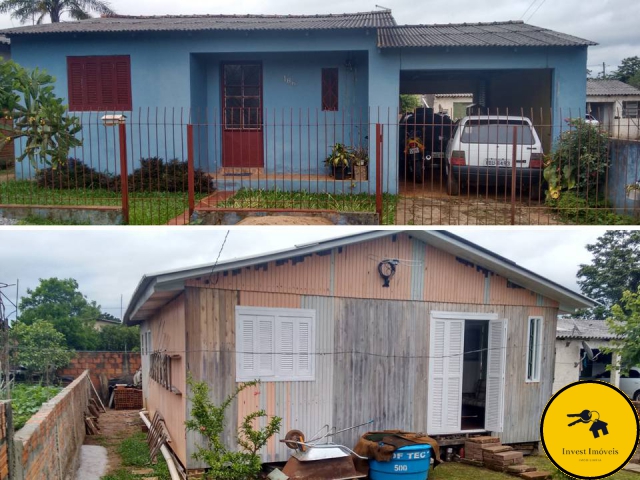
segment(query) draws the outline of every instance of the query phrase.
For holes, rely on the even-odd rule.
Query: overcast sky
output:
[[[467,0],[450,0],[446,2],[417,2],[413,0],[380,0],[384,7],[391,8],[398,24],[484,22],[515,20],[523,19],[531,24],[563,32],[598,42],[599,46],[589,48],[589,68],[602,71],[602,61],[609,65],[607,71],[614,70],[623,58],[640,55],[640,30],[638,26],[640,15],[640,1],[636,0]],[[111,0],[113,10],[121,14],[142,15],[180,14],[299,14],[338,13],[375,10],[376,3],[362,0],[327,0],[321,3],[305,1],[281,0],[248,0],[224,3],[201,0],[182,0],[177,2],[173,0]],[[0,28],[19,26],[18,22],[10,19],[9,15],[0,15]]]
[[[122,294],[124,309],[142,275],[160,271],[214,262],[222,245],[226,230],[206,228],[120,229],[77,229],[69,228],[46,230],[26,228],[12,229],[4,226],[0,232],[0,282],[13,283],[19,278],[20,294],[25,295],[27,288],[36,288],[39,278],[75,278],[84,294],[101,305],[104,311],[120,317],[120,299]],[[576,274],[581,263],[589,263],[591,257],[585,248],[586,244],[595,242],[604,232],[605,228],[566,229],[554,226],[553,230],[517,229],[455,229],[451,231],[514,261],[526,268],[577,291]],[[261,227],[260,231],[243,229],[231,230],[221,256],[221,260],[278,250],[314,241],[353,233],[365,230],[340,227],[291,227],[274,229]],[[3,290],[11,299],[15,299],[16,289],[12,287]],[[5,301],[8,313],[14,309]]]

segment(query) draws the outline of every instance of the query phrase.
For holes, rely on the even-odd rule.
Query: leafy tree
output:
[[[40,279],[40,284],[34,290],[28,289],[27,294],[20,302],[20,316],[17,322],[30,325],[42,320],[50,322],[56,330],[63,335],[69,348],[81,350],[87,350],[96,349],[98,342],[98,332],[94,329],[95,321],[101,314],[99,307],[94,301],[89,302],[79,290],[77,281],[73,279],[66,279],[51,278],[47,279]]]
[[[8,143],[23,139],[24,147],[20,149],[19,162],[27,157],[34,166],[41,162],[48,165],[56,165],[66,160],[71,149],[79,146],[83,143],[75,136],[82,130],[78,117],[67,115],[67,107],[63,104],[63,100],[54,94],[54,86],[55,78],[38,68],[30,71],[12,61],[0,62],[0,117],[12,122],[0,123],[0,150]]]
[[[16,363],[26,368],[29,375],[39,375],[47,385],[54,376],[57,369],[68,364],[75,354],[67,348],[64,335],[56,330],[52,324],[46,321],[40,320],[31,324],[19,323],[15,324],[11,330],[12,337],[15,343],[14,353]]]
[[[640,57],[635,56],[633,57],[628,57],[622,60],[620,67],[616,71],[611,74],[613,78],[621,81],[626,83],[640,71]]]
[[[66,14],[74,20],[83,20],[91,17],[90,12],[95,12],[104,15],[113,15],[114,13],[108,2],[101,0],[4,0],[0,2],[0,13],[10,13],[12,18],[16,19],[23,24],[36,19],[38,24],[41,24],[48,15],[52,23],[60,22],[62,15]]]
[[[99,339],[97,349],[107,351],[139,351],[140,345],[140,332],[138,326],[129,327],[124,325],[106,325],[101,328],[98,334]]]
[[[417,108],[421,106],[420,97],[419,95],[414,95],[404,94],[400,96],[400,105],[401,113],[410,112],[414,111]]]
[[[636,88],[640,89],[640,70],[633,75],[633,76],[628,79],[628,84]]]
[[[187,429],[199,432],[206,439],[207,447],[197,445],[197,450],[193,457],[206,463],[210,468],[206,474],[206,478],[218,480],[247,480],[256,479],[261,469],[261,461],[257,452],[267,443],[268,439],[280,430],[282,418],[275,416],[271,417],[264,429],[255,430],[253,426],[254,420],[268,417],[264,409],[254,412],[245,417],[238,431],[237,441],[242,451],[229,451],[221,438],[226,425],[225,411],[244,389],[258,385],[260,381],[255,381],[239,384],[234,392],[225,399],[220,406],[216,405],[210,400],[209,387],[206,382],[197,382],[189,375],[187,382],[194,394],[190,399],[192,403],[192,408],[190,413],[191,419],[185,422]]]
[[[622,299],[625,291],[636,292],[640,284],[640,231],[608,230],[605,234],[598,238],[595,244],[587,245],[587,250],[594,255],[591,264],[581,264],[577,276],[582,293],[602,304],[586,312],[586,316],[590,316],[597,319],[604,319],[612,313],[612,307]]]
[[[606,351],[612,351],[619,354],[622,362],[621,369],[624,374],[630,368],[628,367],[640,364],[640,289],[632,291],[628,290],[624,291],[618,304],[612,306],[611,311],[611,317],[607,319],[607,324],[611,332],[619,337],[610,341],[610,346]]]

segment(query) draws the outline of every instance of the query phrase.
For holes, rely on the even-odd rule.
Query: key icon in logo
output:
[[[579,423],[592,423],[592,424],[589,430],[592,432],[594,438],[599,438],[601,432],[603,436],[608,435],[608,424],[605,422],[600,420],[600,416],[597,411],[583,410],[582,412],[574,414],[567,414],[567,417],[576,417],[578,419],[568,424],[569,427],[573,426]]]

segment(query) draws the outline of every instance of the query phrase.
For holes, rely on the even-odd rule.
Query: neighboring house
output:
[[[552,393],[556,315],[593,305],[590,300],[462,238],[443,231],[384,231],[362,233],[270,254],[143,276],[123,318],[128,325],[140,325],[145,406],[152,416],[158,410],[164,417],[177,456],[189,470],[204,466],[192,458],[199,435],[184,430],[190,409],[186,373],[211,385],[212,400],[219,403],[243,381],[261,378],[261,386],[243,392],[229,409],[225,443],[234,445],[234,432],[246,414],[262,408],[283,418],[281,431],[261,453],[264,461],[285,461],[290,453],[278,440],[290,429],[301,429],[308,437],[326,424],[344,428],[374,419],[370,429],[401,429],[441,436],[491,431],[506,443],[538,442],[540,415]],[[363,428],[339,435],[335,440],[353,448]]]
[[[460,93],[458,94],[439,94],[434,97],[433,107],[436,112],[445,113],[450,116],[454,120],[458,120],[466,115],[466,111],[467,107],[473,104],[473,94],[467,93]]]
[[[95,321],[94,325],[94,329],[98,330],[98,331],[102,330],[102,328],[108,325],[120,325],[123,323],[118,319],[116,318],[110,319],[103,317],[102,317]]]
[[[615,138],[626,140],[640,140],[640,90],[632,86],[617,80],[606,80],[588,79],[587,84],[587,112],[594,116],[607,131]]]
[[[615,335],[610,332],[605,321],[568,318],[560,317],[557,326],[555,348],[556,352],[555,369],[553,388],[554,393],[569,384],[580,380],[591,379],[604,372],[607,365],[618,365],[619,361],[617,355],[601,352],[601,349],[609,345],[610,340],[614,339]],[[583,346],[583,342],[587,343],[596,357],[594,361],[589,360],[586,356]],[[616,377],[617,372],[613,372]]]
[[[118,169],[117,144],[100,126],[100,112],[126,111],[133,161],[156,155],[158,150],[185,159],[186,122],[199,124],[194,134],[196,166],[221,175],[265,173],[262,179],[247,178],[243,186],[258,187],[299,188],[299,183],[268,177],[278,172],[318,175],[318,182],[309,182],[309,188],[326,192],[328,183],[323,162],[335,142],[366,147],[373,158],[378,140],[374,124],[384,123],[384,190],[396,193],[398,188],[397,117],[400,93],[468,91],[490,107],[577,113],[585,107],[587,49],[593,42],[520,22],[499,22],[483,24],[398,26],[389,10],[331,15],[222,15],[134,17],[120,16],[20,27],[1,31],[11,39],[13,58],[24,66],[44,68],[57,78],[56,92],[68,101],[72,112],[83,112],[84,122],[93,122],[84,135],[86,146],[74,155],[92,159],[95,167]],[[346,191],[371,191],[375,181],[376,168],[370,168],[368,181],[331,182],[332,187]],[[559,133],[563,117],[554,114],[555,135]]]

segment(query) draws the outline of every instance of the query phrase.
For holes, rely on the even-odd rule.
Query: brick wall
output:
[[[9,401],[0,401],[0,480],[9,480],[9,462],[11,439],[13,434],[12,427],[12,422],[11,405]]]
[[[61,376],[76,378],[86,370],[89,370],[93,384],[100,393],[104,400],[106,398],[108,391],[106,391],[108,380],[118,379],[125,383],[131,382],[131,378],[141,366],[141,358],[140,353],[122,352],[80,351],[75,356],[67,367],[58,370],[58,375]]]
[[[80,448],[85,438],[84,414],[91,398],[91,387],[89,381],[89,371],[82,374],[50,401],[43,404],[41,408],[14,436],[14,462],[12,479],[19,480],[41,479],[60,480],[73,479]]]

